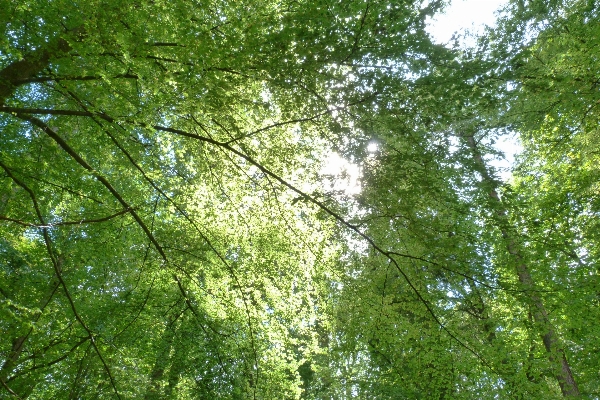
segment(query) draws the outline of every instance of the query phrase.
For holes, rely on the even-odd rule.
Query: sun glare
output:
[[[333,151],[326,159],[321,170],[321,174],[323,177],[323,184],[326,190],[336,191],[348,195],[354,195],[360,193],[361,189],[360,180],[360,167],[357,165],[345,159]]]

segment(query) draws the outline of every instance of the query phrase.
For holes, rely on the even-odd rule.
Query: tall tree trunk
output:
[[[145,400],[151,400],[163,398],[164,393],[163,385],[165,369],[169,368],[170,364],[170,353],[172,349],[176,326],[169,321],[169,323],[165,328],[158,351],[155,363],[150,375],[150,381],[144,397]],[[169,385],[171,382],[169,379]]]
[[[550,321],[542,299],[536,290],[535,283],[530,273],[529,268],[522,255],[520,239],[516,234],[510,231],[508,221],[508,209],[499,196],[497,190],[498,182],[489,174],[485,163],[473,135],[462,135],[471,152],[476,170],[481,174],[485,186],[489,191],[489,196],[496,215],[496,224],[507,243],[507,250],[515,261],[517,276],[523,288],[523,292],[531,306],[534,321],[541,331],[543,341],[550,362],[555,369],[555,374],[564,397],[581,395],[580,393],[560,342],[555,330]]]
[[[28,339],[33,331],[33,328],[30,328],[25,335],[13,338],[11,349],[7,357],[0,367],[0,381],[5,382],[18,364],[19,359]],[[49,304],[57,290],[59,285],[58,281],[53,281],[46,294],[38,306],[40,311],[36,313],[33,321],[34,325],[38,321],[47,305]]]

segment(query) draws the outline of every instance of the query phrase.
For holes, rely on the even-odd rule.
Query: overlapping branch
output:
[[[83,320],[77,309],[66,283],[63,278],[62,273],[62,266],[65,259],[57,254],[47,228],[43,227],[41,229],[48,255],[51,261],[57,278],[59,283],[62,288],[64,293],[68,300],[71,309],[76,319],[85,331],[108,376],[114,392],[117,398],[122,399],[117,388],[115,379],[98,346],[97,346],[94,334]],[[42,214],[35,193],[22,181],[14,175],[9,167],[0,160],[0,165],[6,173],[15,183],[26,191],[31,199],[35,211],[41,226],[47,226],[45,219]]]
[[[486,366],[492,370],[494,369],[481,355],[470,346],[465,343],[445,326],[431,305],[416,287],[395,258],[397,256],[413,260],[417,258],[406,254],[390,251],[382,248],[370,237],[361,231],[359,227],[351,223],[330,207],[310,194],[304,192],[250,156],[233,146],[233,141],[223,142],[209,137],[210,133],[204,126],[198,125],[207,133],[207,137],[181,129],[158,125],[149,125],[145,123],[132,120],[126,122],[139,126],[173,134],[207,143],[218,147],[243,159],[283,186],[296,193],[302,198],[318,207],[340,224],[362,238],[378,253],[387,258],[397,270],[425,308],[431,317],[453,340],[473,354]],[[104,113],[99,112],[81,111],[16,108],[0,107],[0,111],[15,113],[17,117],[29,121],[43,130],[52,138],[73,158],[81,165],[90,172],[126,207],[130,207],[114,189],[106,179],[100,175],[60,137],[42,121],[29,115],[34,113],[45,114],[80,116],[99,118],[111,123],[117,123],[116,119]],[[135,212],[131,210],[133,216],[165,261],[167,260],[166,254],[147,227]],[[179,213],[194,226],[225,265],[229,264],[211,244],[189,216],[174,203]],[[154,184],[150,184],[172,203],[172,199]],[[185,293],[180,281],[176,280],[181,291]],[[135,163],[136,169],[141,170]],[[184,298],[189,301],[186,294]],[[130,161],[134,160],[129,156]]]

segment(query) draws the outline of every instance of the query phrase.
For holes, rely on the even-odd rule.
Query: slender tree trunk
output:
[[[22,336],[18,337],[13,340],[11,350],[8,356],[0,369],[0,381],[5,382],[15,366],[22,352],[25,342],[28,337],[31,329],[26,336]]]
[[[536,290],[535,284],[521,252],[521,245],[517,236],[509,230],[507,218],[508,210],[506,206],[501,200],[496,190],[498,183],[489,174],[486,166],[473,135],[462,135],[472,153],[475,167],[482,177],[484,185],[489,189],[489,196],[497,217],[496,223],[507,243],[507,250],[515,261],[517,276],[524,290],[523,293],[527,298],[530,304],[534,321],[541,331],[543,341],[549,360],[555,369],[556,377],[560,386],[563,396],[579,396],[580,393],[560,342],[555,330],[550,321],[542,299]]]
[[[33,331],[31,327],[24,336],[20,336],[13,339],[11,350],[4,362],[0,367],[0,381],[5,382],[18,364],[18,361],[29,337]],[[59,283],[55,280],[49,288],[47,293],[44,297],[44,299],[39,305],[40,311],[34,316],[33,323],[38,321],[47,305],[49,304],[57,290]]]
[[[170,328],[167,326],[164,331],[160,346],[154,366],[150,375],[150,382],[144,397],[145,400],[151,400],[163,398],[163,385],[165,369],[169,367],[169,355],[171,351],[175,334],[175,327]]]

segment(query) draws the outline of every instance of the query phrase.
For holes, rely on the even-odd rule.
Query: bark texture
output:
[[[35,50],[25,55],[22,59],[9,64],[0,71],[0,106],[4,106],[6,102],[14,93],[16,88],[42,72],[48,66],[51,59],[63,56],[71,50],[71,46],[66,39],[60,37],[50,41],[46,46],[42,46]]]
[[[489,196],[496,213],[497,226],[500,230],[503,237],[507,242],[507,251],[515,260],[517,276],[523,288],[532,309],[533,318],[542,333],[542,340],[548,355],[549,360],[555,369],[556,377],[564,397],[579,396],[580,393],[557,334],[550,320],[543,301],[536,290],[536,286],[520,248],[519,238],[508,229],[508,209],[501,199],[497,191],[498,183],[489,173],[473,135],[462,135],[471,152],[476,170],[481,174],[484,184],[489,190]]]

